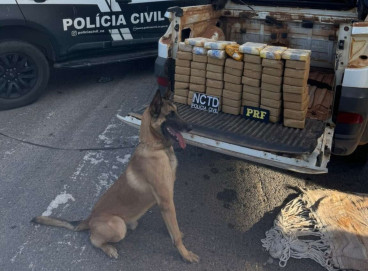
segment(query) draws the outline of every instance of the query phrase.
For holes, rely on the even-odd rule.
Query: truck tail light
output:
[[[165,87],[167,87],[169,84],[169,80],[167,78],[163,77],[157,77],[157,81],[158,85]]]
[[[360,124],[363,122],[363,118],[362,115],[356,113],[344,112],[339,112],[337,117],[337,121],[338,123],[349,124]]]

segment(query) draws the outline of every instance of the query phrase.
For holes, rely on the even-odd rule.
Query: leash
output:
[[[1,137],[2,136],[21,143],[38,147],[43,148],[55,150],[68,151],[81,151],[79,152],[88,151],[105,151],[114,150],[129,149],[136,148],[137,145],[118,146],[116,147],[102,147],[82,148],[66,148],[58,147],[47,145],[36,143],[29,141],[17,138],[0,132]]]

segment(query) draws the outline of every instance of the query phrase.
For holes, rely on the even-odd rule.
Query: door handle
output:
[[[116,0],[116,2],[121,3],[126,3],[126,4],[131,2],[131,0]]]
[[[37,3],[42,3],[46,1],[47,0],[33,0]]]

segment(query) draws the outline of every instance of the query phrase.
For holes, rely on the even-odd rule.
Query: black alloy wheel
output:
[[[37,81],[38,71],[36,66],[34,62],[25,55],[17,53],[6,53],[1,55],[0,56],[0,98],[7,99],[16,99],[21,97],[25,95],[31,91],[35,85]]]
[[[12,109],[30,104],[37,100],[42,94],[46,88],[49,77],[49,64],[45,56],[39,48],[29,43],[21,41],[0,41],[0,110]]]

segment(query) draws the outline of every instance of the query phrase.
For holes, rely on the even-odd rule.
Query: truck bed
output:
[[[229,114],[223,113],[214,114],[190,108],[190,106],[181,104],[176,104],[178,109],[179,115],[186,121],[193,125],[193,130],[189,133],[215,140],[258,150],[281,154],[288,154],[294,156],[299,156],[305,154],[311,154],[317,146],[318,139],[322,136],[325,130],[325,123],[318,120],[307,119],[305,129],[297,129],[283,126],[282,123],[277,124],[260,122]],[[133,113],[135,117],[139,116],[144,112],[144,108]]]

